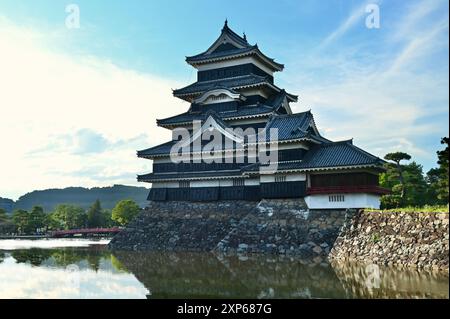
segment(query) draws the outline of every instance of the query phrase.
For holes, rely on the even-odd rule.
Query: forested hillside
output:
[[[101,201],[102,207],[106,209],[111,209],[121,200],[126,199],[130,199],[136,202],[140,207],[146,207],[146,200],[149,189],[142,187],[138,187],[118,185],[111,187],[96,187],[91,189],[79,187],[71,187],[63,189],[50,189],[30,192],[20,197],[13,205],[12,210],[20,209],[29,210],[34,206],[42,206],[46,212],[52,211],[58,204],[72,204],[86,209],[90,207],[97,199]],[[2,207],[10,213],[11,209],[7,204],[11,204],[10,200],[1,199],[0,204],[4,202],[6,207]]]

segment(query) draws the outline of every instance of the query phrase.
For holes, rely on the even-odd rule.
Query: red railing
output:
[[[120,232],[122,230],[118,227],[114,227],[110,228],[94,228],[78,229],[66,230],[56,231],[52,232],[51,236],[54,237],[60,237],[72,235],[76,235],[81,234],[79,235],[98,234],[112,234]]]
[[[379,186],[369,185],[363,185],[359,186],[338,186],[316,187],[311,187],[307,189],[307,195],[320,194],[330,194],[351,193],[366,193],[377,194],[382,195],[390,193],[390,190]]]

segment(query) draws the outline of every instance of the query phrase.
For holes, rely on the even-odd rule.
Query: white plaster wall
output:
[[[335,209],[358,208],[373,208],[378,209],[380,206],[380,196],[371,194],[363,194],[331,194],[329,195],[325,194],[316,195],[312,195],[305,197],[305,200],[309,209]],[[329,202],[329,196],[332,195],[341,195],[346,199],[342,202]]]
[[[261,175],[260,178],[260,182],[262,183],[266,183],[275,182],[275,176],[286,176],[286,180],[287,182],[298,181],[305,181],[306,179],[306,175],[304,174],[280,174],[276,175],[270,174],[272,175]]]
[[[244,181],[244,185],[247,186],[253,186],[260,185],[260,183],[259,178],[253,178],[251,179],[245,179]]]

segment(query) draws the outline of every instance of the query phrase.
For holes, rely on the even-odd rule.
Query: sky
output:
[[[183,87],[195,81],[197,71],[185,63],[184,58],[205,51],[219,35],[225,19],[236,33],[245,32],[250,43],[256,43],[264,53],[285,65],[285,71],[274,74],[277,85],[299,96],[299,102],[290,106],[295,113],[311,109],[321,134],[332,140],[354,139],[354,144],[381,158],[390,151],[405,151],[427,170],[436,166],[436,150],[441,149],[440,138],[449,135],[449,19],[448,0],[407,1],[399,0],[370,1],[356,0],[209,1],[205,0],[130,1],[52,0],[0,0],[0,196],[15,199],[32,190],[73,186],[95,187],[117,184],[138,185],[136,175],[151,172],[151,161],[136,158],[136,151],[171,140],[170,130],[156,127],[156,120],[185,112],[190,105],[172,96],[172,89]],[[379,11],[379,25],[369,28],[366,21],[373,22],[374,4]],[[79,8],[79,25],[73,23],[73,13],[71,4]]]

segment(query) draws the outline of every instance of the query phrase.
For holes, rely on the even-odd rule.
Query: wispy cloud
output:
[[[112,183],[135,184],[135,174],[151,170],[150,162],[136,159],[136,151],[171,139],[170,131],[156,127],[156,118],[174,115],[187,108],[186,104],[171,97],[171,88],[181,86],[178,82],[119,67],[108,61],[93,57],[59,53],[49,50],[47,45],[48,35],[36,29],[23,28],[3,18],[0,22],[0,81],[2,85],[0,97],[1,122],[0,129],[0,148],[9,155],[3,156],[0,168],[0,195],[16,198],[26,192],[37,189],[83,185],[87,187],[108,185]],[[99,173],[91,176],[76,173],[92,167],[97,168]]]
[[[391,151],[403,150],[413,155],[416,160],[427,163],[426,168],[430,168],[430,164],[435,162],[435,152],[441,136],[448,135],[448,15],[444,1],[424,1],[415,4],[403,13],[398,23],[382,23],[380,31],[369,31],[359,34],[360,41],[352,47],[342,46],[337,40],[346,34],[361,17],[361,7],[356,8],[341,26],[327,37],[320,46],[333,44],[333,50],[313,50],[292,63],[296,67],[291,71],[289,83],[292,91],[301,93],[301,104],[293,107],[297,111],[311,108],[317,119],[317,123],[327,137],[337,140],[355,137],[356,144],[379,156]]]
[[[357,6],[343,22],[332,32],[323,40],[319,46],[319,50],[326,47],[333,42],[336,41],[343,36],[353,27],[362,20],[366,13],[365,11],[368,1],[366,1],[361,5]]]

